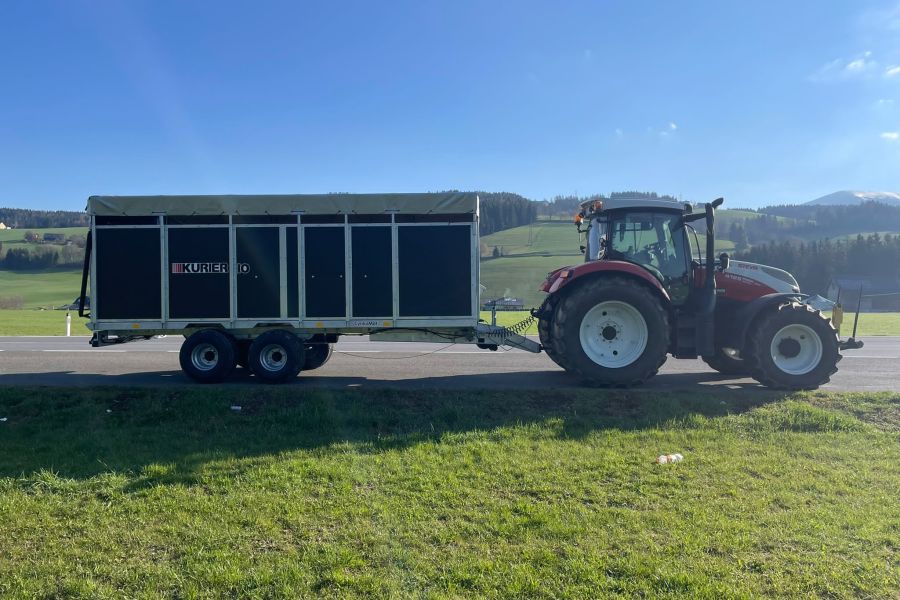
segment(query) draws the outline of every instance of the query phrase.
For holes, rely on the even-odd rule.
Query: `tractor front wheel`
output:
[[[625,277],[605,276],[584,282],[560,300],[551,325],[551,339],[554,350],[563,357],[564,368],[585,380],[599,385],[618,386],[638,385],[656,374],[666,358],[670,336],[668,312],[655,292],[637,281]]]
[[[814,389],[828,382],[837,369],[837,364],[840,359],[838,334],[829,319],[822,316],[820,312],[806,305],[792,302],[780,306],[775,310],[763,315],[754,323],[753,332],[748,340],[746,355],[752,377],[767,387],[789,390],[807,390]]]

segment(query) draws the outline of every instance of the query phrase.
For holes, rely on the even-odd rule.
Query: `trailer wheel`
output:
[[[184,373],[194,380],[201,383],[217,383],[226,379],[234,370],[236,363],[235,355],[236,351],[233,340],[223,333],[213,329],[207,329],[198,331],[189,336],[182,345],[179,354],[179,362]]]
[[[740,358],[735,357],[726,352],[724,348],[717,348],[715,356],[701,357],[708,366],[722,374],[741,376],[749,375],[750,371],[746,362]]]
[[[249,347],[248,356],[249,367],[256,376],[268,383],[282,383],[297,377],[305,360],[304,346],[296,336],[284,330],[272,330],[264,333],[255,339]]]
[[[822,316],[820,312],[806,305],[791,301],[761,316],[754,324],[753,332],[747,341],[747,360],[752,377],[767,387],[788,390],[805,390],[814,389],[828,382],[837,369],[837,364],[841,359],[838,335],[830,320]]]
[[[319,343],[317,344],[307,344],[305,347],[305,358],[302,369],[304,371],[317,369],[325,364],[331,358],[333,351],[332,344]]]
[[[542,312],[542,316],[538,320],[538,329],[539,339],[543,350],[552,361],[564,369],[566,368],[563,362],[563,356],[556,349],[553,344],[552,333],[552,324],[559,299],[558,295],[554,294],[546,298]]]
[[[587,281],[561,300],[557,308],[552,325],[552,344],[563,358],[566,370],[591,383],[609,386],[627,386],[638,385],[656,374],[667,357],[670,335],[668,313],[656,294],[638,282],[624,277],[604,276]]]

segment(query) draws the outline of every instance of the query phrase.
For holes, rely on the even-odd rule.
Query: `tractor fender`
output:
[[[795,300],[799,301],[810,296],[808,294],[796,293],[771,293],[759,297],[749,302],[736,311],[735,319],[734,323],[737,324],[739,336],[735,339],[742,345],[753,322],[759,314],[769,307],[776,306],[788,300]]]
[[[656,290],[667,303],[671,301],[670,296],[658,279],[645,269],[636,264],[625,261],[613,260],[599,260],[585,263],[553,272],[551,276],[555,275],[555,279],[548,280],[545,290],[551,294],[557,293],[566,286],[570,286],[572,282],[596,274],[604,273],[625,275],[634,277],[650,285],[650,287]]]

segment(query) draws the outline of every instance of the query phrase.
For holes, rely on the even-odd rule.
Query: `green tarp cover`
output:
[[[393,211],[402,214],[448,214],[475,213],[478,209],[478,197],[475,193],[450,192],[446,193],[342,194],[256,195],[132,196],[93,196],[89,198],[86,209],[89,214],[104,216],[133,216],[158,214],[173,215],[220,215],[224,214],[245,215],[326,214],[375,214]]]

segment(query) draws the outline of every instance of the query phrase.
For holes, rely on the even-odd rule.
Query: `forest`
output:
[[[824,294],[832,278],[841,275],[869,276],[884,279],[900,280],[900,234],[873,234],[865,236],[861,234],[847,240],[837,240],[825,239],[808,242],[772,242],[755,246],[746,251],[736,254],[738,259],[764,264],[783,269],[794,275],[804,292]]]

